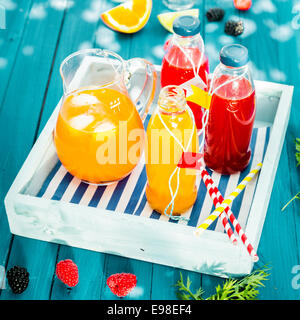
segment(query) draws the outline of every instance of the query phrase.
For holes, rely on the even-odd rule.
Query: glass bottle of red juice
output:
[[[161,77],[161,86],[163,87],[169,85],[179,85],[184,89],[187,95],[187,90],[191,90],[190,83],[205,90],[207,90],[209,67],[208,59],[205,54],[204,49],[204,43],[200,33],[200,21],[197,17],[191,16],[180,16],[174,20],[173,25],[174,34],[169,42],[162,62]],[[188,101],[189,106],[193,111],[197,128],[201,130],[202,124],[202,108],[198,105]]]
[[[223,174],[230,174],[241,171],[247,167],[251,157],[250,142],[256,112],[255,91],[248,64],[249,59],[247,47],[237,44],[234,44],[223,47],[220,53],[220,63],[216,68],[212,77],[209,91],[212,95],[207,124],[205,131],[204,159],[207,166],[213,170]]]

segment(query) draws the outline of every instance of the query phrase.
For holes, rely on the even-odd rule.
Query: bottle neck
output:
[[[220,63],[214,72],[211,80],[210,89],[210,93],[213,94],[215,93],[225,98],[236,99],[240,99],[245,97],[249,95],[254,91],[254,87],[251,75],[249,71],[249,66],[245,65],[241,67],[230,67]]]
[[[159,96],[158,102],[159,112],[163,113],[164,114],[173,115],[181,113],[185,111],[186,109],[186,103],[185,94],[183,90],[183,89],[178,86],[172,85],[162,88],[162,89]]]
[[[183,47],[200,47],[202,46],[201,35],[199,34],[197,34],[193,36],[179,36],[181,35],[174,34],[173,37],[173,43],[178,45],[178,44]],[[203,49],[202,47],[201,49]]]
[[[244,74],[246,75],[248,72],[248,64],[245,65],[240,67],[235,67],[227,66],[222,63],[220,63],[218,67],[219,67],[219,71],[220,73],[232,76],[240,76]]]

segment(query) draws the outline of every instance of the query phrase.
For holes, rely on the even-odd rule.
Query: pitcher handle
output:
[[[146,118],[155,95],[156,86],[157,82],[157,73],[153,64],[144,59],[140,58],[132,58],[126,62],[127,68],[126,68],[128,73],[125,80],[127,88],[129,95],[133,101],[139,113],[142,120]]]

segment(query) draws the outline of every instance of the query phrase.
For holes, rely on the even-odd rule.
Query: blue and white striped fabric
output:
[[[193,207],[185,213],[185,217],[189,219],[188,221],[176,221],[171,219],[152,210],[147,201],[145,194],[145,189],[147,181],[145,166],[142,160],[133,171],[130,175],[117,183],[106,186],[101,186],[89,185],[74,177],[58,162],[45,180],[37,196],[55,200],[64,201],[119,212],[126,214],[137,215],[160,220],[183,224],[194,227],[200,224],[214,209],[212,201],[203,182],[199,177],[197,182],[198,192],[198,197]],[[222,175],[208,170],[224,198],[226,198],[257,163],[262,162],[269,139],[270,127],[264,127],[262,128],[255,128],[252,133],[251,144],[252,155],[250,164],[243,172],[231,175]],[[232,211],[238,219],[243,229],[245,227],[255,191],[257,181],[257,177],[248,184],[243,192],[234,201],[232,205]],[[208,228],[220,232],[224,232],[223,227],[220,221],[216,221]]]

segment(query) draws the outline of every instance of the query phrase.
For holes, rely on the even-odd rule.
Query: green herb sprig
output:
[[[296,138],[295,141],[295,145],[296,151],[295,156],[297,163],[297,168],[300,164],[300,138]],[[284,211],[287,206],[293,201],[296,199],[300,200],[300,190],[294,197],[287,202],[281,210],[282,211]]]
[[[269,275],[267,267],[262,269],[258,269],[254,271],[250,274],[240,279],[227,279],[223,285],[219,285],[215,288],[216,292],[215,294],[205,299],[203,298],[204,290],[200,287],[194,294],[190,288],[192,282],[190,280],[188,276],[186,285],[183,280],[182,274],[180,274],[180,279],[175,285],[178,289],[177,295],[179,299],[184,300],[256,300],[259,293],[258,288],[264,286],[263,281],[267,280]]]

